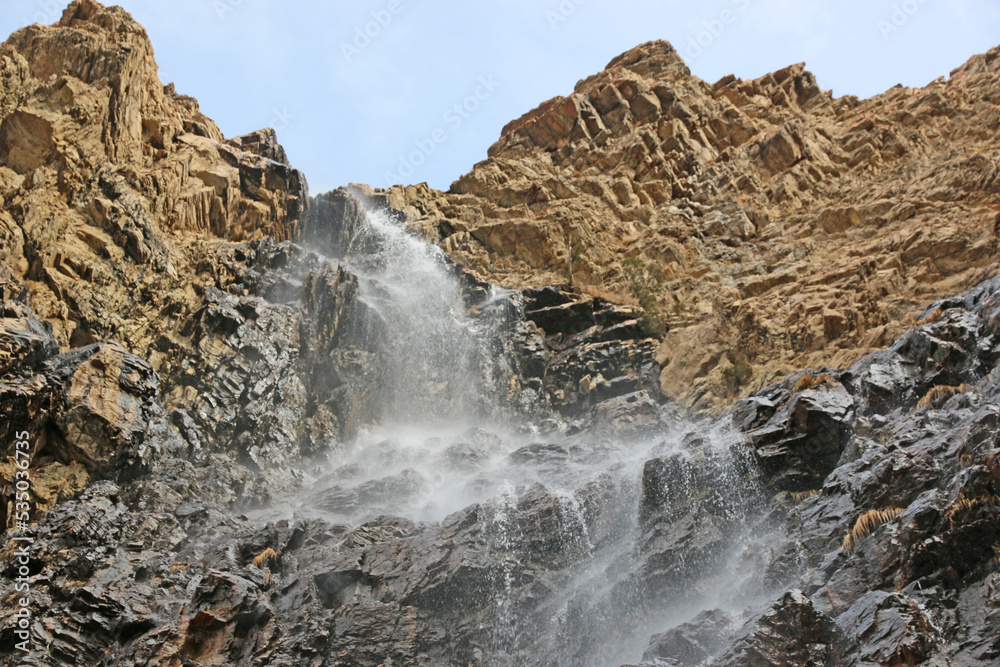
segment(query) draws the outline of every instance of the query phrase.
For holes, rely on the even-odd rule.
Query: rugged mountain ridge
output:
[[[144,450],[131,475],[148,472],[150,462],[165,451],[143,448],[146,433],[128,405],[159,404],[158,428],[188,436],[195,460],[211,453],[228,457],[261,486],[249,485],[239,497],[259,503],[297,486],[308,463],[377,418],[372,398],[380,376],[394,371],[374,356],[380,322],[357,298],[357,279],[336,262],[366,215],[357,197],[343,188],[310,200],[304,175],[292,168],[271,129],[227,140],[194,100],[161,83],[146,31],[120,8],[77,0],[53,26],[32,25],[16,32],[0,48],[3,105],[0,120],[0,259],[5,300],[2,340],[3,373],[20,379],[3,386],[5,407],[13,416],[3,431],[30,426],[36,435],[38,508],[47,508],[79,492],[92,481],[120,474],[120,458]],[[596,402],[645,388],[658,398],[653,342],[641,335],[630,309],[551,288],[524,295],[528,316],[506,344],[520,361],[510,392],[531,391],[542,404],[570,417]],[[70,371],[43,382],[36,374],[55,352],[68,354]],[[456,266],[466,283],[469,308],[477,308],[488,286]],[[140,398],[113,398],[134,389],[128,377],[138,362],[145,387]],[[64,409],[78,415],[80,422],[56,417]],[[127,430],[130,435],[106,435],[108,426]]]
[[[572,465],[597,462],[604,472],[570,495],[541,483],[465,507],[441,521],[417,522],[387,515],[353,526],[325,518],[273,519],[279,502],[307,487],[316,506],[373,503],[366,490],[324,489],[313,480],[339,461],[341,444],[361,425],[378,419],[372,396],[389,367],[380,359],[381,319],[358,295],[358,278],[338,259],[368,222],[363,204],[391,206],[398,218],[439,236],[457,217],[439,218],[427,202],[456,201],[489,210],[484,195],[433,193],[419,186],[382,192],[344,188],[312,199],[269,130],[226,141],[193,101],[160,86],[146,33],[123,10],[75,0],[55,26],[25,28],[1,47],[0,176],[4,230],[0,274],[0,454],[5,537],[13,527],[16,431],[30,433],[32,488],[30,653],[0,656],[4,664],[264,665],[603,664],[625,651],[651,665],[831,664],[992,664],[1000,654],[1000,466],[1000,377],[1000,286],[995,279],[909,312],[896,300],[925,284],[940,290],[989,270],[978,253],[994,241],[974,234],[995,193],[989,169],[941,161],[943,175],[976,178],[983,191],[920,199],[912,218],[880,222],[897,232],[933,213],[975,215],[912,231],[914,259],[954,236],[950,261],[923,274],[906,263],[904,291],[878,293],[901,337],[843,369],[798,371],[742,400],[720,418],[689,422],[657,393],[664,380],[637,310],[580,293],[581,285],[527,289],[501,297],[479,276],[451,263],[472,319],[501,312],[507,319],[495,353],[509,362],[510,402],[530,397],[533,410],[519,415],[532,439],[504,457],[548,482]],[[556,101],[509,125],[499,145],[526,164],[580,151],[574,140],[605,141],[610,154],[631,144],[634,114],[689,102],[638,101],[640,78],[674,82],[696,101],[705,91],[664,43],[627,53],[579,89],[606,91],[624,124],[603,136],[581,97]],[[689,248],[746,251],[769,238],[746,204],[746,238],[735,244],[728,217],[715,237],[705,225],[726,202],[697,203],[697,192],[727,189],[700,175],[726,161],[691,162],[671,200],[690,209]],[[941,134],[992,126],[996,56],[975,57],[937,99],[965,100],[953,114],[938,114]],[[825,99],[795,67],[768,82],[726,82],[775,116],[866,103]],[[485,263],[474,232],[442,242],[452,255],[507,281],[543,282],[542,269]],[[514,437],[480,428],[462,433],[447,455],[468,466]],[[0,610],[0,640],[21,641],[13,593]],[[636,474],[600,457],[650,444]],[[726,583],[734,595],[722,609],[707,596],[729,572],[746,570],[754,576]],[[813,228],[812,184],[783,203],[804,208],[796,224]],[[24,563],[9,540],[0,554],[0,573],[12,581]],[[803,150],[802,123],[763,153]],[[862,243],[859,228],[808,238],[832,245]],[[746,388],[746,382],[690,402],[703,408]],[[797,284],[781,280],[757,295],[775,300]],[[594,578],[609,589],[596,596],[584,572],[601,556]],[[797,165],[783,164],[781,184],[799,183]],[[704,613],[666,621],[670,605]],[[749,350],[778,345],[764,335],[748,338]],[[494,182],[488,196],[522,197],[515,183],[505,195]],[[624,71],[635,77],[636,93],[616,83]],[[488,161],[468,177],[508,168]],[[645,256],[633,268],[674,265]],[[615,156],[605,167],[632,174]],[[754,152],[752,136],[731,150]],[[521,230],[544,224],[511,217]],[[871,288],[880,267],[860,281]]]
[[[553,98],[506,126],[486,158],[443,193],[422,185],[393,187],[381,194],[452,256],[491,280],[513,287],[571,281],[584,289],[613,291],[621,301],[638,293],[658,311],[669,328],[659,353],[663,391],[698,409],[718,409],[800,367],[842,366],[900,336],[929,299],[961,292],[996,272],[1000,209],[1000,158],[995,140],[1000,124],[1000,48],[992,49],[923,88],[896,87],[867,100],[832,96],[801,63],[750,81],[728,76],[711,85],[693,76],[674,49],[663,41],[644,44],[612,60],[604,71],[580,81],[570,95]]]

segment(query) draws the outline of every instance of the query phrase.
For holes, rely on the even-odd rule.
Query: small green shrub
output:
[[[659,265],[648,263],[637,257],[625,259],[622,264],[624,277],[634,298],[638,301],[639,310],[637,319],[640,329],[645,335],[658,338],[663,336],[668,329],[665,318],[659,307],[658,296],[662,290],[664,281],[662,269]]]
[[[737,350],[738,351],[726,353],[732,365],[723,370],[723,378],[730,393],[735,394],[739,392],[740,388],[749,383],[753,376],[753,368],[744,352]]]

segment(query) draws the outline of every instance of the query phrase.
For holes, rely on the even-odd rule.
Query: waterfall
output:
[[[483,370],[488,352],[484,332],[477,330],[480,324],[467,316],[461,290],[440,249],[418,239],[393,222],[384,210],[366,211],[367,223],[351,241],[342,262],[359,280],[361,300],[382,319],[387,334],[381,355],[386,371],[380,398],[383,425],[432,425],[474,420],[491,401],[491,391]]]
[[[754,528],[753,509],[759,494],[737,453],[736,439],[724,424],[691,424],[677,418],[663,427],[630,437],[540,427],[533,393],[512,394],[517,366],[503,342],[521,318],[517,294],[492,287],[471,306],[455,269],[439,249],[413,236],[384,211],[368,211],[339,261],[358,278],[359,298],[381,323],[379,419],[336,453],[329,469],[314,482],[297,513],[356,526],[386,514],[432,525],[468,508],[481,507],[482,539],[491,564],[477,581],[483,613],[491,619],[476,650],[487,665],[542,665],[554,655],[566,656],[566,664],[606,667],[637,660],[651,633],[687,620],[703,609],[744,606],[758,594],[754,578],[736,574]],[[541,572],[522,572],[528,562]]]

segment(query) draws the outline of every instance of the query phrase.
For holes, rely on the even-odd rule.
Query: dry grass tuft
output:
[[[957,523],[962,519],[964,514],[979,507],[986,506],[991,506],[1000,508],[1000,496],[987,494],[972,498],[968,498],[965,494],[961,494],[957,500],[949,507],[944,516],[948,520],[950,529],[954,530]]]
[[[945,513],[945,518],[949,523],[950,528],[954,529],[956,521],[956,517],[961,514],[976,507],[978,503],[976,498],[971,499],[962,494],[948,509]]]
[[[792,394],[797,393],[823,385],[832,383],[831,377],[825,373],[820,373],[815,375],[811,375],[807,374],[800,378],[792,390]]]
[[[274,579],[270,569],[264,569],[264,582],[265,586],[269,586],[273,584]]]
[[[944,311],[940,308],[937,308],[925,317],[921,319],[914,322],[914,326],[919,327],[930,323],[935,321],[940,318]]]
[[[844,550],[850,552],[859,542],[876,528],[881,525],[896,518],[900,514],[905,510],[903,508],[894,507],[881,510],[870,510],[859,516],[852,530],[845,535],[843,542],[843,546]]]
[[[818,495],[820,491],[817,489],[813,490],[800,492],[792,492],[791,495],[792,500],[797,504],[801,502],[810,497]]]
[[[268,547],[260,554],[253,559],[253,565],[259,568],[268,562],[277,560],[277,553],[272,548]]]
[[[940,385],[931,388],[920,400],[917,405],[918,408],[930,407],[937,408],[941,407],[944,403],[954,395],[968,391],[970,385],[964,384],[958,386]]]

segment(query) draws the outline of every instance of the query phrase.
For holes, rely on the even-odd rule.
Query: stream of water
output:
[[[650,634],[689,619],[701,609],[729,606],[743,608],[754,590],[740,558],[747,545],[738,528],[711,548],[725,567],[689,583],[690,588],[651,607],[639,584],[652,568],[642,545],[671,539],[641,522],[644,464],[653,457],[671,457],[682,472],[670,497],[681,498],[692,522],[747,528],[748,497],[754,494],[732,458],[733,435],[724,426],[700,426],[700,458],[691,457],[688,446],[691,425],[682,423],[642,437],[623,440],[538,426],[533,395],[513,392],[514,365],[499,342],[519,318],[518,294],[495,288],[471,313],[456,274],[439,249],[412,236],[381,211],[367,211],[367,223],[340,261],[359,278],[360,298],[383,322],[385,368],[379,394],[380,419],[337,453],[336,463],[314,483],[297,514],[317,514],[336,522],[357,525],[386,514],[421,522],[435,522],[478,502],[489,508],[492,518],[485,530],[497,559],[496,575],[488,583],[495,608],[487,665],[524,664],[513,658],[527,641],[548,645],[539,654],[586,655],[585,661],[564,663],[607,667],[638,660]],[[540,489],[553,498],[559,510],[539,529],[551,535],[565,563],[555,578],[559,588],[532,603],[530,612],[516,599],[523,530],[515,520],[517,504]]]

